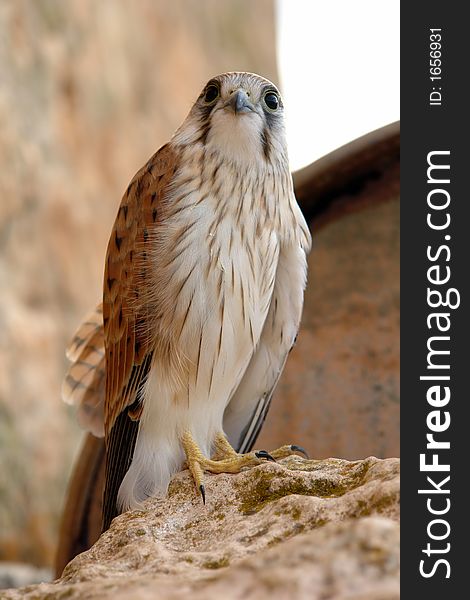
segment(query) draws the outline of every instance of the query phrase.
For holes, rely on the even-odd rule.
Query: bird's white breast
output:
[[[156,345],[153,364],[144,391],[144,406],[132,464],[122,483],[119,495],[120,508],[134,507],[147,497],[166,490],[171,475],[180,468],[184,457],[179,437],[188,429],[204,453],[209,456],[214,435],[221,430],[224,411],[241,378],[256,347],[270,305],[280,247],[286,224],[293,223],[289,198],[280,198],[276,190],[275,174],[260,173],[252,167],[242,174],[232,167],[218,164],[216,157],[189,156],[183,162],[186,166],[177,175],[167,202],[163,232],[155,236],[152,260],[155,280],[152,284],[156,317],[154,321]]]

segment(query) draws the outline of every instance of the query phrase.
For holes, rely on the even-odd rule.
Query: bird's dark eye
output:
[[[279,99],[278,95],[273,92],[269,92],[264,96],[264,100],[266,105],[269,109],[274,111],[278,109],[279,105]]]
[[[209,85],[206,89],[204,97],[204,101],[207,103],[211,103],[218,98],[219,94],[219,88],[215,85]]]

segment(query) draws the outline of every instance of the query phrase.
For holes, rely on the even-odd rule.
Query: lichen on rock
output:
[[[129,512],[117,517],[93,547],[70,562],[57,582],[6,592],[5,598],[88,598],[187,598],[209,600],[213,598],[317,598],[363,598],[398,598],[398,569],[399,459],[380,460],[372,457],[354,462],[337,459],[315,461],[291,456],[277,463],[266,463],[237,474],[206,475],[207,503],[203,506],[187,470],[178,474],[172,480],[167,497],[147,500],[142,510]]]

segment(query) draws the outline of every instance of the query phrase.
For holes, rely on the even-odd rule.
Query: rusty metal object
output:
[[[369,180],[379,177],[388,166],[399,160],[400,144],[400,122],[395,122],[354,140],[332,152],[293,174],[295,193],[298,201],[308,221],[315,221],[322,216],[338,197],[349,194],[354,205],[354,196],[361,187]]]
[[[368,315],[369,306],[338,313],[336,323],[328,321],[328,315],[334,313],[334,294],[317,299],[312,294],[320,279],[331,274],[328,256],[336,256],[334,247],[329,250],[327,235],[324,247],[316,254],[314,250],[310,258],[312,269],[320,269],[317,278],[307,290],[302,333],[297,346],[292,353],[259,441],[263,447],[276,447],[287,441],[307,445],[311,456],[319,457],[334,454],[351,458],[363,457],[371,453],[382,456],[396,454],[398,446],[398,409],[393,398],[398,383],[398,330],[395,331],[396,307],[390,308],[387,338],[377,333],[376,315],[388,309],[381,303],[375,307],[376,316]],[[351,223],[351,216],[362,212],[371,224],[397,214],[389,199],[398,199],[399,123],[393,123],[351,142],[293,174],[296,196],[315,234],[321,229],[318,238],[343,222]],[[74,556],[91,546],[100,535],[104,461],[104,441],[88,435],[72,475],[62,519],[56,563],[57,577]],[[389,285],[395,289],[399,286],[396,271],[390,272],[390,264],[394,264],[395,254],[383,256],[370,248],[378,257],[374,265],[382,282],[391,277]],[[355,285],[350,273],[341,271],[348,266],[335,263],[335,277],[343,293]],[[327,384],[323,387],[311,383],[321,369],[330,373]],[[351,240],[361,230],[362,224],[353,222],[348,231]],[[323,345],[332,349],[333,357],[317,353]],[[377,213],[377,206],[388,202],[388,207]],[[323,314],[327,315],[325,326],[319,327]],[[365,237],[363,244],[377,244]],[[342,408],[344,414],[339,422],[338,413]],[[309,395],[318,397],[310,403]],[[366,278],[362,286],[370,285]],[[352,294],[352,302],[358,302]]]

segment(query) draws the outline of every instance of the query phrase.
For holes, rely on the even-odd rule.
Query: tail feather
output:
[[[82,427],[98,437],[104,437],[104,412],[105,378],[105,360],[104,339],[102,305],[100,304],[90,313],[77,330],[66,352],[66,356],[71,362],[62,385],[62,397],[65,402],[77,407],[77,420]]]
[[[73,362],[77,360],[85,348],[86,348],[92,340],[95,346],[99,346],[99,341],[102,346],[104,342],[103,327],[103,312],[102,305],[100,302],[87,316],[82,322],[75,333],[69,345],[66,350],[66,355],[69,361]]]

